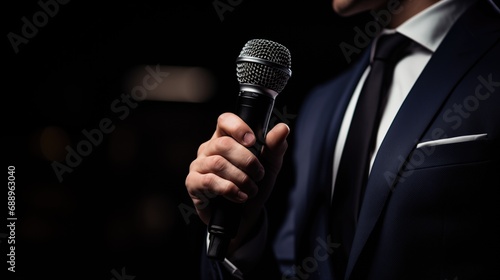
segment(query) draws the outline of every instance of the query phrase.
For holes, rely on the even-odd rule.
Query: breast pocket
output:
[[[424,146],[415,149],[411,154],[407,161],[405,170],[415,170],[425,168],[441,166],[456,165],[484,162],[493,160],[499,158],[500,143],[499,139],[486,139],[482,138],[474,141],[458,142],[453,142],[436,145]]]

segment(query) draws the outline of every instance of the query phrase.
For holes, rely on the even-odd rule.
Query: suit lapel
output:
[[[397,174],[401,171],[404,166],[400,158],[406,159],[435,117],[443,103],[456,85],[485,51],[498,41],[499,26],[498,21],[484,22],[484,16],[476,6],[470,8],[454,25],[427,65],[411,90],[394,120],[380,148],[374,163],[368,183],[362,207],[347,269],[346,280],[348,278],[382,212],[386,202],[398,180]]]
[[[337,79],[335,83],[326,85],[319,90],[320,96],[312,96],[312,103],[307,105],[304,113],[306,117],[305,122],[298,137],[302,137],[302,143],[295,155],[295,161],[300,162],[297,172],[297,185],[302,187],[295,189],[296,205],[297,213],[295,222],[298,236],[296,241],[299,245],[304,234],[309,235],[314,242],[319,232],[310,231],[310,215],[324,214],[324,220],[329,219],[329,213],[323,213],[317,209],[323,204],[330,205],[330,194],[332,187],[332,173],[333,155],[339,129],[346,109],[357,82],[367,66],[369,61],[369,52],[366,51],[352,69],[345,72]],[[309,254],[307,246],[300,249]]]

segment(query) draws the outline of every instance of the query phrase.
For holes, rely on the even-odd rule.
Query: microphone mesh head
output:
[[[254,39],[247,42],[241,50],[239,57],[254,58],[271,62],[279,65],[282,67],[256,62],[241,61],[237,63],[237,78],[240,84],[247,84],[258,85],[273,90],[278,93],[282,91],[290,77],[290,71],[285,71],[279,68],[283,68],[290,70],[291,64],[291,56],[289,50],[281,44],[269,40],[261,39]]]

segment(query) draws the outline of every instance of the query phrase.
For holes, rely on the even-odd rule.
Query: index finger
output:
[[[224,136],[229,136],[236,140],[239,143],[247,147],[251,146],[256,142],[255,136],[252,130],[240,117],[235,114],[231,113],[224,113],[219,116],[217,123],[217,127],[212,137],[212,139],[218,138]]]

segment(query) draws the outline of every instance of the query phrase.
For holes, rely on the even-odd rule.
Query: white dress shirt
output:
[[[388,100],[382,116],[377,135],[375,149],[371,159],[370,170],[379,148],[391,124],[404,100],[432,55],[436,50],[455,21],[467,8],[474,1],[462,0],[441,0],[424,10],[394,29],[384,29],[378,37],[377,36],[371,44],[375,44],[381,34],[389,34],[398,32],[410,38],[415,42],[412,46],[411,53],[402,59],[396,64],[391,85],[388,90]],[[370,70],[370,66],[368,66],[361,78],[348,105],[340,130],[336,145],[334,154],[332,188],[334,189],[337,172],[351,121],[354,113],[355,107],[361,91],[362,86]],[[372,47],[370,61],[373,61],[374,49]]]

